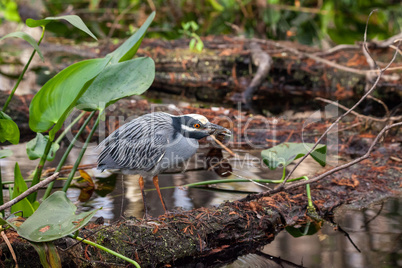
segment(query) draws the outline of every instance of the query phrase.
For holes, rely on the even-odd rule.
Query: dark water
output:
[[[235,262],[225,267],[297,267],[292,264],[308,267],[402,267],[402,198],[397,199],[390,199],[366,209],[343,207],[336,211],[335,222],[348,233],[351,239],[361,251],[361,253],[356,249],[344,234],[336,230],[334,225],[326,222],[322,228],[316,235],[294,238],[285,231],[281,232],[272,243],[263,248],[260,255],[252,254],[241,257]],[[106,224],[128,216],[143,217],[144,210],[138,182],[138,176],[118,175],[113,182],[115,188],[104,196],[104,192],[95,192],[89,201],[83,202],[77,201],[80,191],[77,187],[69,189],[68,196],[79,207],[79,211],[86,211],[102,207],[95,217],[104,217]],[[259,192],[265,188],[252,183],[238,182],[218,185],[220,189],[235,191],[237,193],[209,191],[202,189],[176,187],[162,190],[167,207],[171,209],[177,207],[188,209],[218,205],[224,201],[238,199],[244,196],[241,192]],[[280,172],[272,172],[259,163],[259,152],[238,152],[242,159],[231,162],[234,174],[244,177],[252,178],[277,179],[281,176]],[[221,178],[212,171],[202,170],[197,170],[172,174],[162,174],[159,179],[161,187],[178,186],[205,180]],[[25,153],[25,144],[10,147],[14,152],[14,156],[1,160],[3,180],[12,180],[15,161],[19,162],[24,178],[28,179],[28,173],[34,169],[37,161],[27,161]],[[158,197],[155,191],[147,191],[148,211],[153,217],[164,213]],[[303,175],[313,173],[319,166],[312,161],[308,161],[299,171]],[[96,153],[93,149],[89,149],[81,164],[92,164],[96,162]],[[189,165],[189,169],[202,168],[202,155],[206,152],[201,152]],[[93,169],[87,172],[96,177],[95,181],[100,188],[101,176],[106,176]],[[70,164],[74,162],[79,150],[73,150],[69,159]],[[146,181],[145,189],[154,189],[152,181]],[[266,256],[281,257],[281,262]],[[47,164],[51,166],[57,164],[57,159],[52,163]],[[8,191],[3,190],[3,194],[7,197]],[[237,178],[232,175],[228,178]]]

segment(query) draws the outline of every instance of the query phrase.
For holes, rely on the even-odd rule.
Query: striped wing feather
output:
[[[157,163],[163,156],[165,152],[165,145],[167,144],[168,140],[166,136],[161,134],[161,126],[151,127],[153,126],[147,118],[143,116],[124,125],[114,132],[102,142],[99,146],[104,148],[98,157],[98,168],[103,170],[106,169],[120,169],[141,170],[148,171],[152,170]]]

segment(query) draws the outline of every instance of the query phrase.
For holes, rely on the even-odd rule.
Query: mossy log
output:
[[[283,192],[262,199],[245,202],[236,201],[223,203],[218,207],[202,208],[189,211],[174,210],[168,215],[146,220],[131,218],[106,226],[93,223],[80,232],[80,236],[87,238],[137,261],[143,267],[198,267],[197,264],[211,267],[232,261],[238,256],[251,252],[272,241],[279,232],[289,225],[303,224],[313,219],[306,211],[307,202],[304,186],[285,193]],[[398,163],[391,158],[398,152],[387,146],[375,151],[370,159],[342,171],[317,183],[311,185],[313,202],[318,214],[325,219],[331,219],[334,209],[343,204],[353,204],[359,207],[365,207],[374,202],[378,202],[387,197],[402,194]],[[80,243],[76,244],[70,237],[56,240],[63,267],[115,267],[128,265],[124,261],[88,245]],[[38,255],[30,244],[10,229],[6,231],[16,254],[19,267],[40,267]],[[14,265],[8,248],[3,240],[0,245],[2,263],[6,268]],[[379,169],[378,166],[387,166]]]

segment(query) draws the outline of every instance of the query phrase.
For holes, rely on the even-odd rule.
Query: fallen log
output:
[[[106,226],[93,223],[80,232],[80,236],[96,242],[135,260],[143,267],[193,267],[200,263],[208,267],[232,261],[238,256],[251,252],[273,240],[276,234],[289,225],[302,224],[312,220],[306,212],[307,201],[304,186],[257,200],[245,202],[234,201],[222,204],[218,207],[202,208],[189,211],[177,210],[168,215],[148,220],[131,218]],[[385,198],[401,194],[400,168],[393,158],[398,152],[395,146],[385,145],[374,152],[371,158],[311,185],[313,203],[319,215],[324,218],[331,218],[336,208],[343,204],[353,204],[360,207],[366,207]],[[124,261],[90,246],[80,243],[76,244],[70,237],[56,240],[63,266],[76,267],[100,266],[105,267],[126,265]],[[6,233],[16,253],[19,267],[40,267],[38,255],[27,241],[20,238],[10,229]],[[1,241],[0,245],[2,262],[6,267],[14,264],[5,242]]]
[[[171,41],[148,39],[144,40],[137,54],[139,56],[149,56],[155,61],[156,73],[154,82],[146,96],[157,98],[167,96],[196,101],[217,103],[231,105],[239,100],[236,96],[245,92],[247,88],[252,88],[252,98],[257,106],[264,110],[277,113],[288,109],[297,103],[299,109],[306,106],[315,97],[321,97],[335,100],[348,100],[353,101],[360,98],[364,92],[367,84],[373,82],[369,79],[377,74],[376,70],[372,70],[360,46],[343,46],[324,52],[318,49],[289,42],[221,36],[210,36],[203,38],[205,48],[202,53],[191,52],[188,47],[189,40],[185,39]],[[33,64],[32,69],[37,70],[41,68],[49,69],[52,74],[56,73],[67,66],[65,62],[61,64],[55,61],[61,57],[71,58],[73,54],[77,60],[96,57],[101,57],[113,50],[117,46],[111,45],[104,45],[102,49],[80,45],[64,45],[48,43],[44,43],[44,55],[50,62]],[[399,57],[393,65],[384,75],[377,88],[378,95],[391,109],[399,104],[402,100],[402,94],[401,71],[402,61]],[[394,49],[371,44],[371,52],[383,68],[382,62],[388,62],[392,56]],[[272,57],[272,67],[268,73],[260,77],[255,62],[265,62],[268,57]],[[252,44],[258,44],[262,53],[256,54]],[[253,83],[254,78],[258,78],[258,83]],[[23,47],[22,43],[14,47]],[[17,74],[7,74],[11,76]]]

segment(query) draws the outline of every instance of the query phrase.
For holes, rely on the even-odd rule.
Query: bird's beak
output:
[[[230,137],[232,135],[231,131],[219,125],[213,124],[214,123],[209,123],[207,127],[208,129],[208,133],[211,135],[222,135]]]

